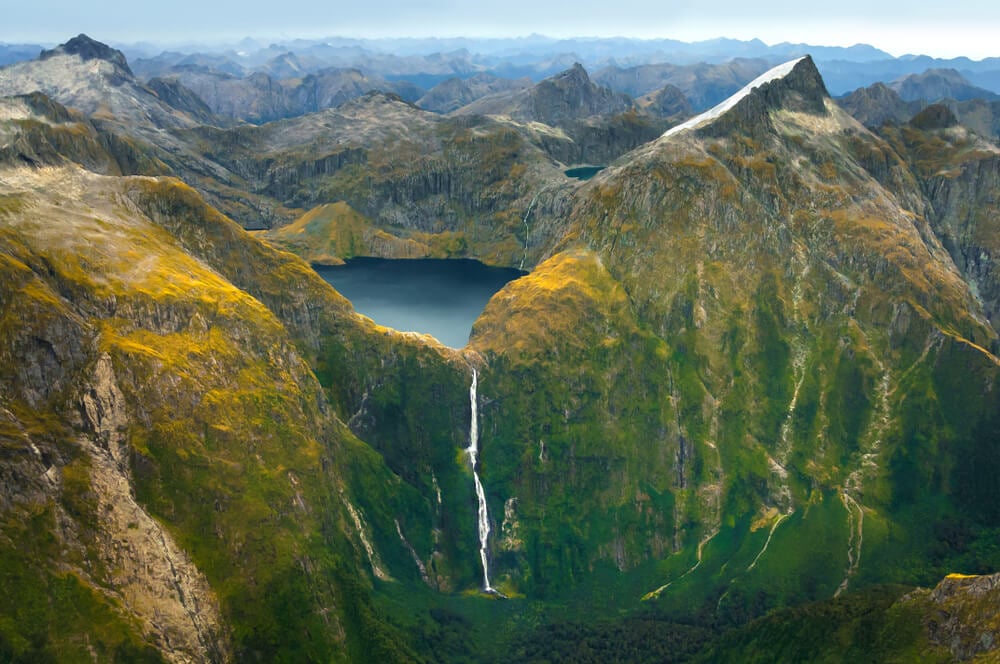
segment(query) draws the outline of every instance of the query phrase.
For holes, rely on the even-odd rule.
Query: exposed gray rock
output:
[[[838,100],[839,105],[843,108],[862,124],[869,127],[877,127],[888,122],[902,123],[908,121],[920,107],[920,102],[907,102],[894,90],[883,83],[876,83],[866,88],[861,88]]]
[[[911,74],[892,81],[888,86],[898,93],[903,100],[910,101],[922,100],[935,101],[943,99],[951,99],[962,101],[977,98],[990,100],[997,99],[997,95],[989,90],[975,86],[957,71],[953,69],[929,69],[920,74]]]
[[[696,112],[703,111],[721,102],[757,76],[768,70],[772,64],[769,60],[759,59],[736,58],[728,62],[717,64],[700,63],[691,65],[661,64],[650,64],[627,68],[608,67],[597,72],[593,77],[596,82],[635,97],[640,97],[669,85],[677,87],[687,98]]]
[[[505,115],[522,122],[540,122],[553,126],[560,126],[568,122],[598,115],[616,115],[629,109],[634,105],[629,97],[593,83],[583,67],[578,63],[569,69],[542,81],[532,88],[490,95],[459,109],[457,114]]]
[[[525,89],[533,85],[527,77],[514,80],[503,78],[487,73],[480,73],[467,79],[451,78],[439,84],[424,94],[416,103],[422,108],[441,113],[449,113],[488,95],[499,94]]]
[[[1000,644],[1000,613],[997,608],[1000,597],[1000,574],[980,576],[952,575],[945,577],[929,595],[932,613],[924,620],[932,642],[946,646],[957,660],[965,661],[986,653],[994,652]],[[981,661],[994,661],[992,658]]]
[[[124,55],[120,50],[114,49],[83,34],[79,35],[54,49],[41,51],[38,60],[45,60],[61,54],[77,55],[85,62],[91,60],[98,59],[110,62],[123,70],[129,77],[133,75]]]

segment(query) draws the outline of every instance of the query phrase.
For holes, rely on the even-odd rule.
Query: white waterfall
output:
[[[525,228],[524,252],[518,269],[523,270],[525,262],[527,257],[530,228],[528,224],[528,220],[532,209],[537,201],[538,197],[544,190],[544,188],[534,195],[525,212],[522,222]]]
[[[497,592],[490,586],[487,555],[487,546],[490,529],[485,492],[477,471],[478,447],[478,416],[477,393],[477,372],[473,368],[472,379],[470,390],[471,416],[468,453],[473,474],[476,494],[478,501],[478,530],[480,545],[480,556],[483,570],[484,590],[488,592]]]

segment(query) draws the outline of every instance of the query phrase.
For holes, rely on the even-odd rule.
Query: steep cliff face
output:
[[[934,111],[880,139],[832,103],[810,59],[782,65],[716,109],[669,130],[584,183],[567,179],[537,145],[571,141],[550,126],[431,115],[390,96],[374,95],[316,116],[262,127],[201,128],[173,136],[253,189],[313,210],[272,237],[311,257],[335,259],[384,247],[388,255],[473,255],[490,262],[537,266],[492,298],[463,353],[362,319],[300,259],[253,239],[187,185],[169,177],[134,177],[145,151],[38,95],[0,103],[0,477],[0,574],[12,592],[0,600],[0,654],[197,661],[261,659],[440,659],[434,629],[473,630],[439,607],[462,607],[497,642],[537,623],[519,616],[522,606],[611,612],[644,604],[659,616],[698,614],[710,624],[742,623],[775,607],[833,596],[854,607],[848,591],[875,582],[932,583],[958,560],[985,568],[1000,519],[996,438],[1000,417],[991,214],[996,150]],[[452,595],[482,586],[477,479],[483,487],[491,532],[484,547],[494,587],[526,605]],[[983,634],[948,628],[935,638],[971,653]],[[480,423],[475,479],[466,455],[473,409]],[[888,611],[899,595],[871,600]]]
[[[579,581],[598,564],[623,572],[648,559],[662,559],[677,549],[674,534],[685,517],[682,495],[693,488],[692,469],[684,463],[690,451],[675,426],[679,420],[666,344],[641,327],[626,293],[593,252],[579,249],[559,253],[536,267],[530,275],[510,283],[494,297],[475,326],[470,343],[490,363],[479,384],[486,405],[482,410],[483,477],[491,498],[497,536],[493,543],[494,575],[502,589],[556,597]]]
[[[302,573],[297,556],[309,556],[307,533],[317,527],[310,514],[328,492],[314,493],[288,485],[318,486],[307,459],[333,453],[330,446],[338,439],[322,410],[319,390],[277,321],[264,307],[185,254],[163,230],[137,212],[129,200],[130,189],[142,189],[145,182],[105,179],[66,167],[48,171],[7,170],[2,177],[6,196],[20,201],[5,217],[4,251],[9,273],[22,275],[20,292],[9,293],[8,302],[38,308],[34,318],[49,322],[49,333],[35,337],[9,311],[4,365],[21,373],[7,384],[7,407],[16,415],[15,425],[29,434],[13,443],[25,452],[40,451],[53,482],[44,507],[79,540],[80,557],[64,572],[110,602],[105,607],[126,622],[137,621],[142,636],[171,660],[226,660],[239,653],[265,652],[274,645],[228,629],[234,616],[247,614],[246,603],[266,605],[277,599],[258,592]],[[312,646],[333,652],[344,649],[340,620],[329,623]],[[288,538],[291,550],[256,551],[245,548],[247,535]],[[24,415],[33,411],[53,414],[36,444]],[[60,570],[60,558],[33,561],[42,570]],[[243,620],[247,627],[273,621],[273,614]],[[31,352],[16,352],[25,336],[34,340]],[[72,514],[60,518],[58,504],[69,501]],[[61,541],[62,526],[44,529]],[[47,375],[52,370],[67,374],[61,382]],[[302,389],[314,391],[313,399],[302,399]]]
[[[1000,312],[1000,284],[995,269],[998,248],[997,207],[994,193],[1000,182],[1000,148],[957,124],[957,118],[944,106],[936,105],[925,109],[905,126],[884,128],[883,134],[909,162],[931,206],[928,217],[935,232],[981,303],[985,314],[996,328]]]
[[[436,473],[443,486],[456,489],[432,510],[430,480],[423,496],[387,469],[382,460],[344,426],[337,412],[356,412],[358,421],[395,403],[385,394],[400,389],[400,366],[416,360],[464,383],[446,352],[377,328],[354,315],[349,306],[301,262],[257,244],[177,181],[99,176],[68,165],[40,169],[7,167],[0,174],[4,284],[2,294],[3,512],[1,548],[9,597],[3,601],[3,645],[15,654],[85,655],[89,647],[109,657],[140,653],[173,661],[226,661],[293,653],[305,658],[354,659],[363,651],[392,659],[405,656],[404,644],[390,645],[369,604],[368,569],[378,578],[418,581],[434,559],[434,586],[450,587],[465,574],[453,561],[464,546],[461,528],[432,539],[434,524],[465,504],[460,468],[452,460]],[[467,421],[452,423],[446,410],[434,436],[454,426],[460,439]]]
[[[1000,575],[972,576],[952,573],[939,583],[929,595],[915,594],[909,601],[916,603],[925,602],[925,627],[932,643],[946,648],[958,660],[988,661],[995,656],[1000,636],[1000,617],[996,610]]]
[[[483,72],[466,79],[454,78],[446,80],[427,91],[416,103],[422,108],[441,113],[448,113],[454,111],[488,95],[507,93],[530,88],[532,84],[529,78],[507,79]]]
[[[670,607],[701,598],[723,614],[756,592],[768,603],[836,594],[864,579],[915,578],[891,559],[900,546],[921,546],[922,532],[949,512],[937,503],[942,495],[954,506],[991,493],[962,459],[990,457],[988,431],[996,410],[997,359],[987,351],[997,336],[929,221],[917,180],[898,157],[887,157],[882,185],[868,172],[876,152],[892,156],[894,150],[833,105],[810,59],[786,65],[716,111],[673,131],[596,176],[576,197],[570,227],[552,260],[495,298],[472,340],[498,373],[484,378],[482,389],[496,405],[494,432],[483,436],[483,474],[496,515],[513,499],[522,546],[510,557],[496,544],[498,572],[529,592],[550,592],[604,562],[653,580],[643,562],[667,559],[660,581],[648,587]],[[773,580],[790,574],[809,581],[788,595]],[[523,316],[534,324],[506,328],[496,321]],[[540,514],[559,514],[560,536]],[[590,262],[566,258],[582,247],[591,253]],[[556,541],[582,543],[549,554]],[[595,503],[563,496],[604,496]],[[627,366],[641,367],[642,380],[627,373]],[[550,415],[528,410],[536,399]],[[631,340],[621,329],[634,320]]]
[[[287,206],[310,209],[341,200],[370,223],[369,238],[353,252],[344,247],[336,255],[341,258],[355,255],[380,237],[397,238],[405,244],[439,245],[448,256],[478,256],[494,264],[517,265],[523,257],[526,243],[538,243],[525,235],[523,217],[535,196],[545,189],[573,188],[573,182],[518,128],[483,118],[450,119],[421,110],[395,97],[375,93],[331,111],[255,128],[247,127],[226,131],[204,129],[198,132],[206,147],[206,157],[216,160],[246,179],[256,191],[284,202]],[[290,231],[279,231],[273,238],[286,237]]]
[[[920,102],[907,102],[894,90],[883,83],[876,83],[866,88],[861,88],[838,100],[838,102],[849,114],[867,127],[876,128],[888,122],[901,123],[908,121],[920,108]]]
[[[148,89],[153,92],[156,96],[174,108],[184,111],[203,124],[224,124],[224,121],[217,117],[213,111],[198,94],[186,87],[176,80],[164,78],[154,78],[147,82]]]

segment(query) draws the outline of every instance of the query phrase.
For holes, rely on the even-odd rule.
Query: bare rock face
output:
[[[171,106],[185,111],[205,124],[214,124],[219,121],[212,111],[199,96],[176,80],[161,78],[154,78],[149,81],[147,85],[159,98]]]
[[[934,231],[982,305],[984,312],[995,329],[1000,329],[1000,274],[995,261],[1000,254],[1000,222],[996,192],[1000,184],[1000,147],[956,123],[956,115],[944,105],[935,104],[927,107],[904,126],[885,127],[880,131],[894,144],[901,154],[908,155],[914,172],[920,178],[921,186],[930,206],[929,220]],[[919,155],[934,155],[930,160]]]
[[[110,456],[118,467],[127,472],[128,465],[125,432],[129,423],[125,408],[125,399],[116,383],[110,357],[104,353],[98,360],[93,372],[93,377],[90,387],[81,398],[86,420],[95,434],[99,444]]]
[[[91,459],[90,483],[97,500],[98,530],[97,538],[110,575],[104,581],[128,610],[139,618],[144,632],[170,660],[178,662],[208,662],[229,660],[218,602],[205,577],[169,534],[135,499],[129,464],[128,429],[131,423],[124,394],[118,386],[110,356],[106,352],[97,359],[90,382],[80,399],[89,434],[78,441]]]
[[[973,576],[952,574],[941,581],[930,594],[933,612],[925,621],[932,642],[946,646],[959,661],[971,659],[981,654],[995,652],[1000,644],[1000,574]]]
[[[197,122],[185,113],[168,105],[136,80],[121,52],[81,35],[54,49],[43,52],[37,60],[13,64],[0,70],[0,96],[27,94],[40,91],[64,105],[80,110],[89,115],[119,121],[131,134],[141,133],[140,129],[193,127]]]
[[[865,126],[870,127],[877,127],[887,122],[903,123],[914,115],[920,104],[904,101],[898,93],[883,83],[879,82],[865,88],[861,88],[838,100],[839,105]]]
[[[124,398],[115,381],[109,356],[105,355],[98,360],[92,387],[83,397],[84,409],[97,435],[78,441],[90,458],[90,479],[92,490],[97,499],[98,529],[97,539],[109,576],[103,580],[128,611],[139,619],[144,633],[169,660],[176,662],[217,662],[231,660],[218,601],[205,577],[167,531],[136,501],[129,473],[127,443],[124,436],[129,420],[124,410]]]
[[[84,62],[97,59],[108,61],[120,68],[131,77],[132,72],[123,53],[89,37],[84,33],[53,49],[44,51],[39,56],[39,60],[45,60],[61,54],[78,55]]]
[[[764,83],[740,99],[732,108],[701,130],[704,135],[719,137],[736,132],[759,136],[773,131],[770,116],[771,111],[780,110],[818,115],[827,115],[826,101],[829,97],[826,87],[811,57],[807,56],[797,62],[788,74]]]
[[[953,69],[930,69],[920,74],[911,74],[893,81],[889,86],[907,101],[921,100],[934,101],[945,99],[951,99],[963,101],[975,98],[986,99],[996,99],[997,95],[991,91],[975,86],[959,72]]]
[[[514,80],[503,78],[487,73],[480,73],[467,79],[451,78],[430,89],[415,103],[422,108],[441,113],[449,113],[489,95],[508,93],[528,88],[532,85],[530,79],[524,78]]]
[[[528,89],[485,97],[458,110],[458,114],[506,115],[516,120],[526,122],[540,122],[553,126],[560,126],[568,122],[598,115],[612,115],[626,112],[633,104],[631,98],[626,95],[595,84],[581,65],[577,63],[569,69],[547,79]]]
[[[683,92],[676,86],[669,84],[660,89],[649,93],[636,100],[640,107],[656,116],[666,118],[687,117],[693,114],[693,108]]]

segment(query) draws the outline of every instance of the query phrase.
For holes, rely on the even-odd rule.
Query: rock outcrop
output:
[[[925,626],[932,642],[946,647],[958,662],[976,658],[975,661],[988,661],[987,657],[980,659],[985,653],[994,653],[1000,646],[1000,580],[1000,574],[977,576],[951,574],[941,581],[929,595],[929,615],[925,615]]]
[[[998,98],[996,94],[988,90],[975,86],[957,71],[953,69],[929,69],[921,74],[912,74],[900,78],[890,83],[889,87],[898,93],[903,100],[910,101],[924,100],[931,102],[947,99],[963,101],[977,98],[991,100]]]
[[[75,55],[85,62],[96,59],[106,61],[111,63],[121,70],[129,77],[133,76],[132,72],[123,53],[91,38],[84,34],[80,34],[65,43],[50,50],[43,50],[37,58],[42,61],[61,55]]]
[[[920,108],[920,104],[903,100],[898,93],[883,83],[876,83],[866,88],[861,88],[838,100],[838,104],[856,119],[867,127],[874,128],[878,127],[889,122],[900,123],[908,121]]]
[[[504,94],[496,94],[483,98],[457,110],[457,114],[504,115],[522,122],[539,122],[552,126],[564,126],[567,122],[599,115],[613,115],[621,113],[632,107],[632,101],[629,97],[593,83],[586,70],[577,62],[569,69],[542,81],[533,87]]]
[[[540,612],[591,596],[602,617],[652,602],[656,616],[738,625],[777,607],[836,597],[850,626],[870,599],[851,592],[886,580],[907,581],[963,559],[985,567],[1000,519],[996,433],[1000,428],[1000,371],[993,247],[998,149],[934,109],[918,122],[871,132],[832,102],[809,57],[780,66],[707,113],[655,135],[584,182],[569,179],[552,154],[611,154],[662,120],[635,111],[569,120],[564,128],[533,121],[430,113],[387,93],[368,94],[324,112],[258,127],[144,126],[143,133],[116,134],[129,120],[68,110],[37,93],[0,102],[0,568],[0,654],[27,658],[215,660],[440,660],[461,652],[451,636],[521,630],[519,605],[432,594],[478,589],[484,553],[496,589]],[[133,172],[145,154],[232,205],[302,206],[272,213],[299,221],[270,235],[307,256],[335,260],[353,252],[462,256],[533,269],[492,298],[462,353],[361,318],[302,261],[250,236],[179,179]],[[965,657],[997,633],[949,614],[964,589],[937,592],[939,638]],[[547,83],[550,118],[611,103],[575,68]],[[62,52],[32,66],[88,67],[91,84],[113,62]],[[462,457],[474,411],[479,422],[476,476]],[[876,592],[875,603],[887,614],[901,592]],[[491,515],[491,539],[480,543],[478,514]],[[600,134],[600,127],[622,127],[627,139]],[[805,625],[827,614],[806,604]]]
[[[441,113],[449,113],[465,106],[477,100],[490,95],[507,93],[528,88],[532,85],[530,79],[524,78],[513,80],[500,77],[486,73],[480,73],[466,79],[450,78],[429,90],[415,103],[422,108]]]

